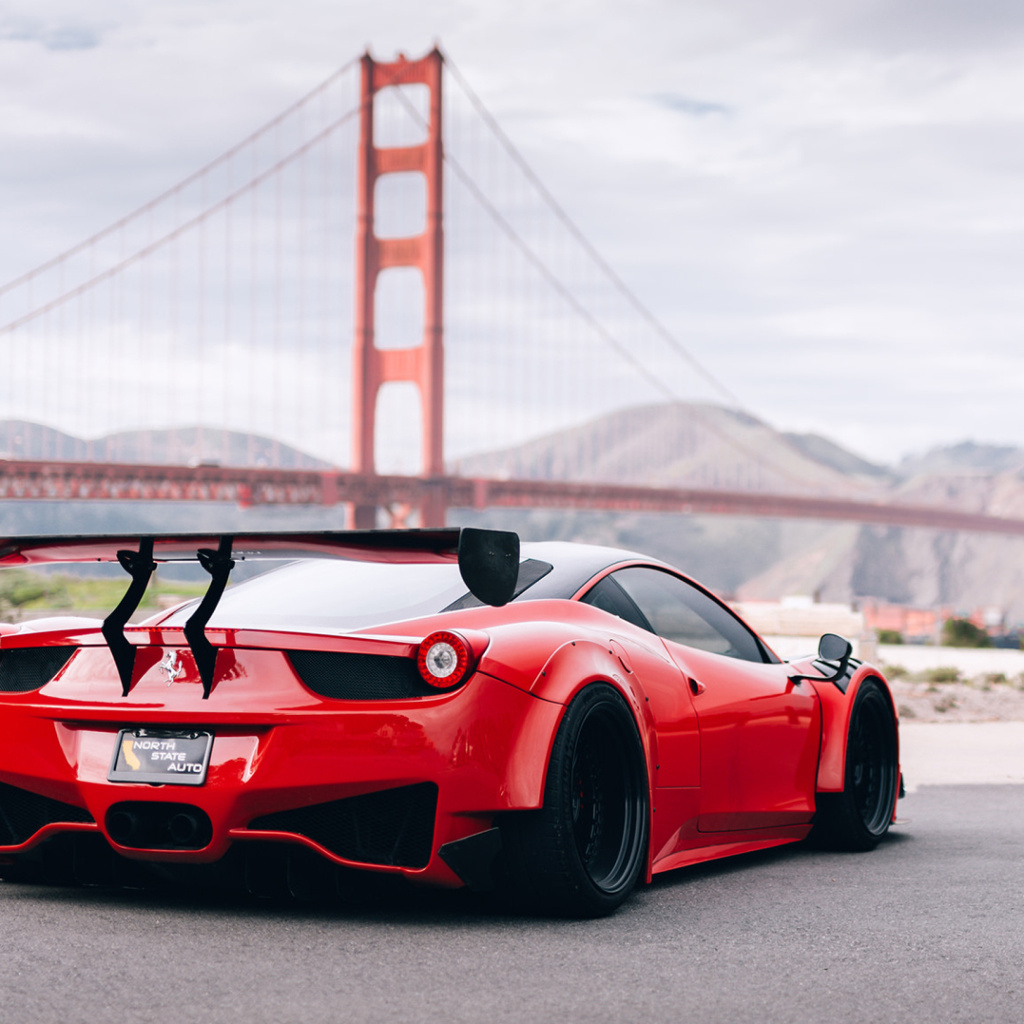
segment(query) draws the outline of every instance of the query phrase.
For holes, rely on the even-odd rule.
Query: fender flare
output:
[[[890,687],[884,676],[870,665],[862,664],[854,673],[845,694],[835,683],[810,681],[819,698],[822,716],[822,732],[816,786],[816,792],[842,792],[845,786],[845,769],[850,719],[855,699],[862,683],[867,679],[873,680],[880,685],[890,707],[897,734],[897,761],[899,757],[899,738],[897,706]]]
[[[541,808],[553,742],[564,717],[565,710],[576,696],[589,685],[600,682],[611,686],[621,695],[634,718],[644,756],[648,790],[648,834],[652,835],[654,806],[654,787],[657,776],[658,754],[656,728],[648,701],[635,675],[615,651],[611,642],[603,643],[591,640],[576,639],[563,644],[552,653],[531,686],[530,692],[537,698],[563,706],[547,739],[539,791],[535,795],[534,808]],[[649,843],[647,875],[649,880],[651,852]],[[528,753],[535,756],[535,750]]]

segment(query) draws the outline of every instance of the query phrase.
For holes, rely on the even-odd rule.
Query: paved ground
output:
[[[1024,784],[1024,721],[974,723],[952,722],[922,724],[902,721],[900,725],[901,760],[908,787],[912,790],[923,785],[954,785],[959,784],[1012,783]]]
[[[228,899],[182,899],[154,893],[51,889],[0,883],[0,1020],[13,1022],[148,1021],[365,1022],[665,1022],[893,1024],[915,1021],[1013,1024],[1024,1016],[1024,785],[939,785],[951,745],[940,727],[917,726],[905,739],[905,758],[918,786],[900,807],[904,822],[874,854],[846,856],[793,847],[674,873],[640,892],[613,919],[585,923],[494,917],[455,894],[427,894],[393,905],[329,910]]]

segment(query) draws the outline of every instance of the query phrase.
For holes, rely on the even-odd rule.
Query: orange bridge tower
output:
[[[446,513],[443,484],[443,384],[444,380],[443,311],[442,54],[436,49],[421,59],[378,63],[367,54],[362,59],[362,95],[357,175],[357,209],[354,312],[353,472],[375,474],[375,435],[378,392],[385,383],[399,381],[415,382],[420,394],[422,418],[422,475],[439,482],[419,507],[422,527],[443,527]],[[423,336],[419,344],[407,348],[381,349],[375,343],[375,294],[379,273],[393,267],[416,267],[422,272],[425,304]],[[429,116],[426,141],[418,145],[378,148],[374,142],[374,100],[380,89],[411,84],[425,85],[429,90]],[[374,227],[375,184],[385,174],[421,172],[426,178],[426,225],[423,234],[407,237],[377,238]],[[355,505],[351,524],[358,529],[376,526],[376,508],[371,505]]]

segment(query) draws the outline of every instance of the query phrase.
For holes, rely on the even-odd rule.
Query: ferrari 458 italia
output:
[[[607,914],[653,874],[724,856],[802,840],[813,832],[834,847],[864,851],[877,845],[893,821],[900,782],[896,705],[880,671],[853,659],[849,642],[827,633],[814,656],[786,663],[716,596],[667,565],[629,552],[567,543],[524,544],[505,531],[443,529],[290,534],[19,538],[0,540],[0,565],[37,567],[66,562],[118,561],[130,578],[123,599],[104,619],[45,619],[0,626],[0,876],[103,883],[227,871],[258,893],[285,891],[314,899],[376,872],[439,887],[491,890],[513,905],[578,917]],[[198,562],[210,576],[204,597],[131,624],[155,569],[181,561]],[[263,560],[267,570],[232,584],[232,570]]]

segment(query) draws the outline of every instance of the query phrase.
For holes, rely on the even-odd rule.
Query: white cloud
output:
[[[1024,249],[1024,107],[1024,7],[1006,2],[819,0],[648,0],[626,6],[605,1],[417,4],[409,0],[364,4],[320,0],[147,3],[95,0],[86,13],[72,0],[17,0],[0,19],[0,279],[9,279],[143,203],[273,116],[369,44],[382,60],[401,49],[415,57],[438,39],[555,195],[641,297],[751,410],[780,426],[829,433],[879,459],[960,437],[1024,444],[1013,388],[1019,384],[1024,297],[1018,284]],[[504,293],[492,301],[496,311],[519,300]]]

